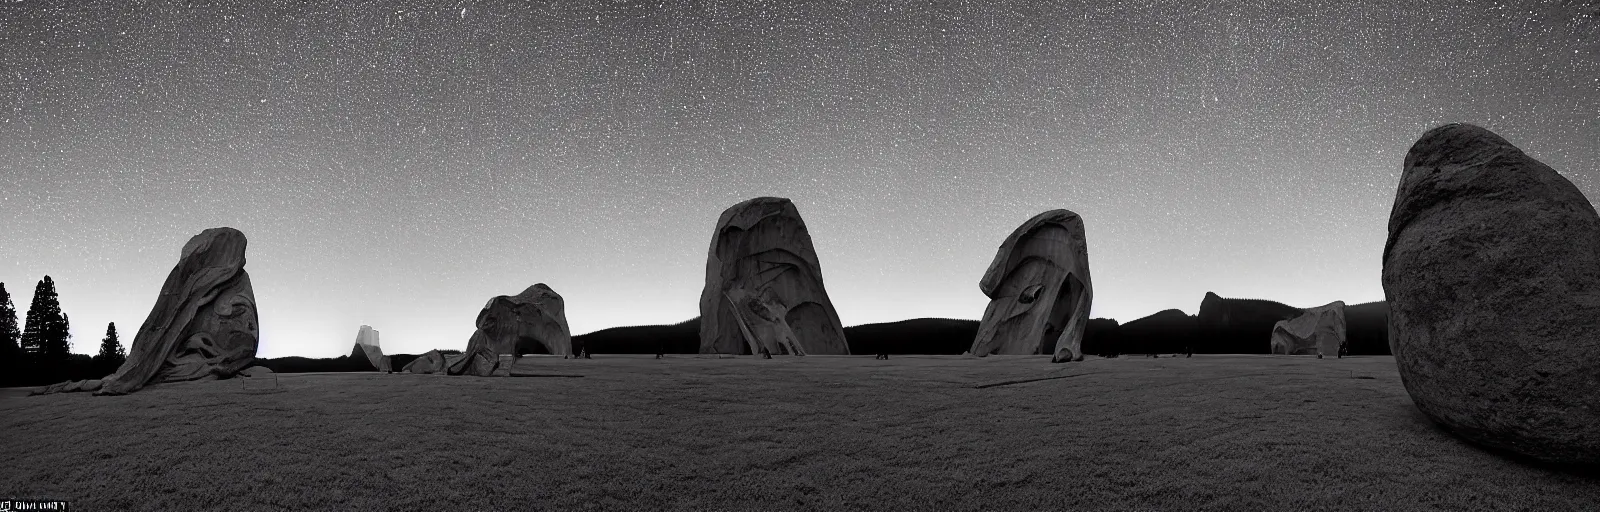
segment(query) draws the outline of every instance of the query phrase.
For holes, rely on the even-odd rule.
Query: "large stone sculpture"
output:
[[[403,366],[401,371],[405,372],[422,374],[443,373],[446,367],[446,359],[442,353],[437,350],[431,350]]]
[[[358,331],[358,335],[350,356],[351,361],[358,363],[364,361],[371,366],[370,370],[383,371],[389,371],[389,363],[387,357],[383,355],[379,342],[379,332],[367,325],[362,325]]]
[[[94,391],[98,395],[117,395],[131,393],[149,384],[181,381],[230,378],[254,362],[258,341],[258,327],[256,305],[249,277],[244,268],[247,239],[240,231],[225,227],[208,229],[190,239],[181,250],[179,262],[169,273],[152,310],[131,344],[126,361],[115,373],[100,380],[57,384],[40,391]]]
[[[1341,301],[1337,301],[1324,306],[1306,309],[1304,313],[1294,318],[1277,322],[1272,332],[1269,351],[1273,354],[1298,355],[1316,355],[1326,357],[1339,357],[1347,339],[1346,335],[1345,304]]]
[[[571,353],[572,341],[565,316],[563,298],[544,283],[537,283],[515,296],[496,296],[488,302],[477,317],[476,330],[471,337],[462,358],[449,364],[448,374],[487,376],[493,375],[502,355],[511,355],[514,359],[524,353],[538,353],[564,355]]]
[[[1403,383],[1419,409],[1436,422],[1469,441],[1556,463],[1600,464],[1600,333],[1600,217],[1588,199],[1567,179],[1492,132],[1476,126],[1453,123],[1427,131],[1409,150],[1391,214],[1381,273],[1390,311],[1389,338]]]
[[[970,352],[978,357],[993,354],[1012,355],[1050,354],[1055,362],[1083,360],[1081,347],[1093,296],[1084,227],[1081,217],[1070,211],[1061,209],[1044,212],[1028,220],[1006,238],[979,284],[980,290],[991,299],[982,319]]]
[[[740,203],[722,212],[709,248],[705,286],[700,301],[700,352],[728,354],[786,354],[790,355],[821,354],[846,355],[850,352],[839,317],[824,288],[820,265],[804,222],[792,202],[784,198],[760,197]]]

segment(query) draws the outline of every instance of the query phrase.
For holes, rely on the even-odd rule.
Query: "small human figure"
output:
[[[591,355],[585,348],[582,353],[582,358],[585,359],[591,359]]]

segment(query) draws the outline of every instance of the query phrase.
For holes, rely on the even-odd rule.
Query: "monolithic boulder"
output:
[[[480,312],[476,322],[476,328],[461,359],[450,364],[448,372],[452,375],[468,374],[488,377],[494,373],[501,355],[519,356],[524,353],[537,353],[561,355],[571,354],[572,340],[564,312],[564,299],[544,283],[532,285],[517,296],[497,296],[490,300]]]
[[[1277,322],[1272,332],[1269,351],[1273,354],[1298,355],[1318,355],[1326,357],[1337,357],[1346,342],[1345,304],[1340,300],[1324,306],[1306,309],[1304,313],[1294,318]]]
[[[839,317],[824,288],[820,264],[804,222],[792,202],[784,198],[761,197],[740,203],[721,213],[709,250],[705,285],[700,301],[700,353],[758,354],[764,349],[773,354],[825,354],[846,355],[850,352]]]
[[[1389,338],[1403,383],[1420,411],[1465,440],[1556,463],[1600,464],[1600,333],[1600,218],[1588,199],[1567,179],[1487,129],[1453,123],[1427,131],[1409,150],[1390,219],[1381,275],[1390,311]]]
[[[430,351],[418,357],[403,367],[401,371],[406,372],[423,374],[442,373],[446,367],[446,360],[443,354],[436,350],[430,350]]]
[[[54,390],[94,390],[96,395],[116,395],[134,392],[149,384],[180,381],[229,378],[253,363],[258,343],[258,327],[256,307],[250,280],[244,266],[247,241],[243,233],[231,228],[212,228],[192,237],[182,248],[179,261],[169,274],[150,314],[134,338],[125,363],[96,386],[91,382],[64,385]]]
[[[979,284],[980,291],[991,298],[970,351],[979,357],[993,354],[1014,355],[1050,354],[1055,362],[1083,360],[1081,347],[1093,296],[1084,227],[1081,216],[1063,209],[1044,212],[1028,220],[1006,238]]]
[[[367,325],[362,325],[359,330],[350,358],[353,362],[370,365],[370,370],[387,371],[387,363],[379,344],[379,332]]]

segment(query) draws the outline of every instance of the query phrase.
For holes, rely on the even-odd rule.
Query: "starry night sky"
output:
[[[361,323],[379,328],[386,353],[464,347],[484,301],[544,281],[565,297],[574,335],[614,326],[677,322],[696,316],[710,235],[720,211],[748,197],[791,197],[808,223],[831,296],[845,325],[923,317],[979,318],[987,301],[976,285],[1001,241],[1019,224],[1045,209],[1069,208],[1085,218],[1095,293],[1093,315],[1127,321],[1170,307],[1194,313],[1204,293],[1277,300],[1298,307],[1381,300],[1380,257],[1404,152],[1426,128],[1453,120],[1487,126],[1570,178],[1591,198],[1600,194],[1600,9],[1592,2],[1238,2],[1142,1],[1025,2],[901,1],[509,2],[145,2],[0,0],[0,277],[24,312],[37,279],[53,276],[73,326],[75,352],[93,353],[109,321],[131,342],[187,238],[208,227],[233,226],[245,232],[262,327],[261,357],[346,354]]]

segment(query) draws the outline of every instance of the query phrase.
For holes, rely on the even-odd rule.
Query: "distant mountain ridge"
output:
[[[1296,317],[1304,311],[1272,300],[1222,297],[1209,291],[1202,300],[1199,315],[1189,315],[1178,309],[1165,310],[1124,323],[1105,318],[1092,318],[1085,332],[1082,349],[1088,355],[1163,353],[1243,354],[1269,354],[1271,329],[1278,320]],[[919,318],[888,322],[862,324],[843,328],[852,355],[874,355],[883,350],[892,355],[959,355],[969,350],[978,330],[979,320],[943,318]],[[700,316],[672,324],[612,327],[571,338],[574,352],[587,350],[592,354],[698,354]],[[1380,301],[1345,306],[1349,355],[1390,355],[1387,326],[1388,311],[1386,302]],[[257,360],[279,373],[373,371],[371,364],[354,355],[323,359],[296,357]],[[418,355],[395,354],[391,356],[393,368],[400,368]]]

